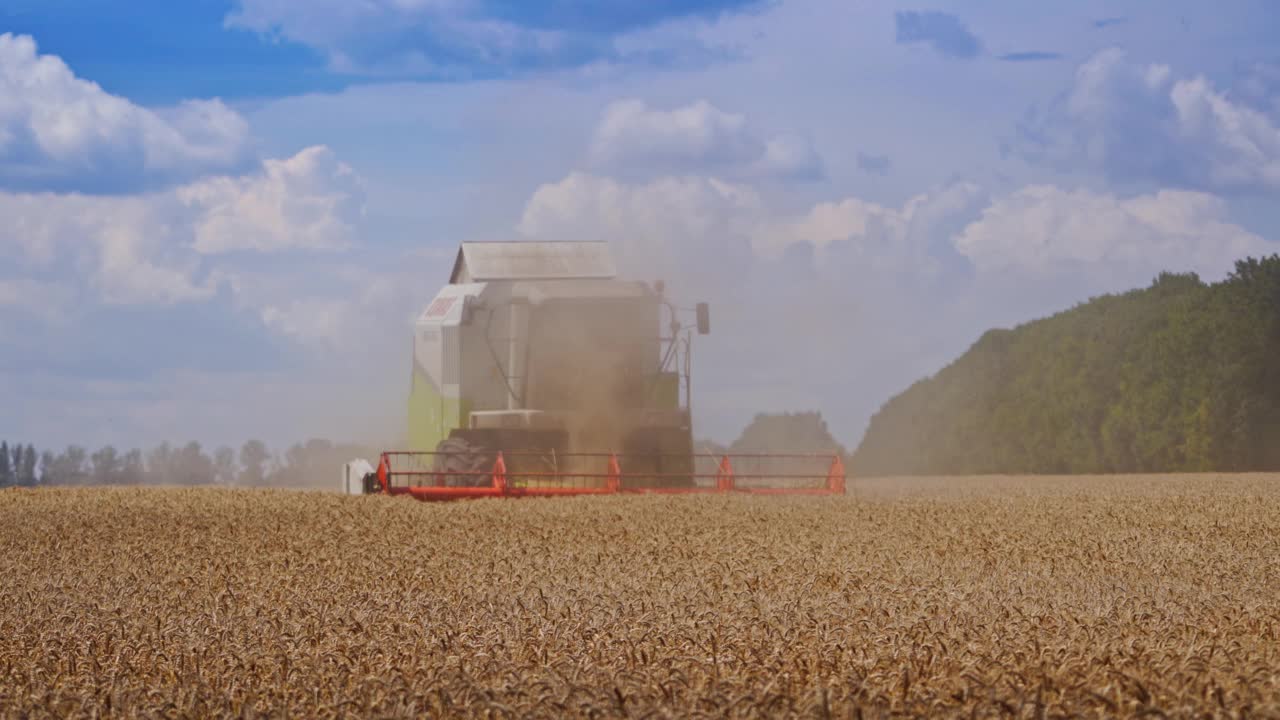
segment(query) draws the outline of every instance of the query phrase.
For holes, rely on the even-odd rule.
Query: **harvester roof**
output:
[[[617,274],[608,243],[600,241],[580,242],[550,241],[541,242],[523,241],[498,241],[494,242],[463,242],[459,250],[450,279],[450,284],[497,281],[595,279],[613,279]]]
[[[645,297],[652,295],[644,283],[638,281],[626,282],[614,280],[543,280],[541,281],[520,281],[512,284],[510,293],[512,297],[524,298],[533,305],[538,305],[546,302],[570,300],[609,300]]]

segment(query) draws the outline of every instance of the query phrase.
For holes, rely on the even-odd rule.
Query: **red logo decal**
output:
[[[429,307],[426,313],[427,317],[436,317],[445,315],[456,301],[456,297],[446,297],[436,299]]]

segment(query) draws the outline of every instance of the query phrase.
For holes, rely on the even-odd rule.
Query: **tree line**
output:
[[[0,442],[0,487],[23,487],[95,485],[213,485],[251,487],[336,487],[342,464],[355,458],[376,459],[377,449],[361,445],[336,443],[321,438],[290,446],[282,455],[276,455],[260,440],[249,440],[237,450],[224,446],[207,453],[198,441],[177,447],[165,442],[145,453],[137,448],[122,452],[109,445],[92,452],[75,444],[57,452],[38,452],[31,444]],[[833,438],[820,412],[811,411],[792,413],[759,413],[731,445],[723,446],[706,440],[697,443],[697,453],[717,457],[726,453],[811,452],[847,454],[845,448]]]
[[[290,447],[281,455],[275,454],[260,440],[249,440],[237,450],[224,446],[207,453],[198,441],[179,446],[163,443],[147,452],[135,448],[122,452],[109,445],[92,452],[81,446],[72,445],[57,453],[48,450],[38,453],[33,445],[0,441],[0,488],[90,485],[213,485],[259,487],[308,487],[336,485],[341,464],[357,457],[369,458],[377,455],[372,449],[352,444],[337,444],[324,439],[314,439]]]
[[[1148,288],[1098,297],[1058,314],[1013,328],[987,331],[962,357],[888,401],[872,419],[854,458],[856,472],[871,474],[1083,473],[1280,470],[1280,256],[1241,259],[1225,280],[1207,284],[1194,274],[1161,273]]]

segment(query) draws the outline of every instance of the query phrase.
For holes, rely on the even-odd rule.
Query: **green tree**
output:
[[[32,444],[28,444],[24,452],[18,475],[18,482],[24,486],[33,487],[38,484],[37,471],[37,454],[36,450]]]
[[[1242,260],[1225,280],[1209,285],[1193,274],[1160,273],[1148,288],[1095,298],[1048,318],[984,334],[962,357],[888,401],[872,419],[854,458],[860,472],[885,474],[1131,472],[1280,469],[1280,347],[1280,256]]]
[[[41,453],[40,458],[40,473],[39,484],[44,485],[48,485],[55,484],[56,474],[56,459],[52,452],[46,450]]]
[[[121,467],[121,460],[117,450],[112,446],[105,446],[91,455],[90,460],[92,468],[92,481],[96,484],[115,484],[119,479]]]
[[[235,451],[226,446],[217,448],[213,456],[214,474],[214,481],[221,485],[234,485],[236,480]]]
[[[124,454],[121,461],[120,482],[126,485],[137,485],[146,482],[146,472],[141,450],[133,449]]]
[[[241,448],[239,456],[241,471],[238,484],[249,486],[259,486],[265,483],[266,475],[266,464],[270,457],[266,447],[260,440],[248,440]]]
[[[206,485],[213,484],[215,477],[215,469],[212,459],[203,452],[200,443],[192,441],[177,452],[174,461],[174,474],[173,481],[187,485]]]
[[[16,484],[16,476],[11,463],[9,450],[7,442],[0,442],[0,488],[9,487]]]
[[[49,484],[72,485],[84,484],[90,477],[86,467],[87,454],[84,448],[76,445],[70,445],[61,453],[52,460],[48,469]]]
[[[18,484],[22,484],[20,476],[24,457],[24,451],[23,446],[19,443],[15,443],[10,449],[10,457],[9,462],[10,470]]]
[[[175,454],[168,442],[163,442],[147,454],[146,463],[146,475],[148,483],[157,484],[163,484],[174,482],[174,477],[176,473],[175,462]]]

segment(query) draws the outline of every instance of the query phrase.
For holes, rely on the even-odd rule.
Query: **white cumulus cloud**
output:
[[[772,208],[753,186],[700,176],[675,176],[634,183],[575,171],[559,182],[544,185],[535,191],[525,206],[519,229],[525,236],[540,239],[608,240],[613,243],[624,267],[641,267],[647,273],[714,263],[721,267],[742,268],[757,261],[777,260],[798,246],[806,246],[819,255],[836,248],[853,266],[849,271],[862,275],[889,271],[935,275],[954,254],[948,238],[975,217],[986,195],[973,183],[955,183],[911,198],[900,207],[890,207],[853,196],[815,204],[800,214]]]
[[[1077,69],[1072,87],[1044,110],[1033,114],[1021,126],[1015,150],[1029,159],[1068,168],[1083,168],[1101,172],[1111,179],[1205,190],[1252,192],[1272,192],[1280,188],[1280,126],[1264,112],[1233,99],[1200,76],[1179,79],[1167,65],[1132,63],[1121,49],[1108,49],[1095,55]]]
[[[629,99],[611,103],[605,110],[592,139],[590,158],[594,166],[625,174],[636,173],[700,172],[747,178],[815,179],[824,175],[821,159],[808,141],[796,135],[781,135],[763,138],[750,127],[745,115],[726,112],[704,100],[668,110],[651,107],[642,100]]]
[[[19,190],[76,190],[114,194],[185,181],[207,174],[242,169],[251,158],[247,121],[217,100],[194,100],[163,110],[150,110],[108,93],[95,83],[78,78],[58,56],[40,54],[32,37],[0,33],[0,187]]]
[[[223,23],[228,27],[255,31],[273,39],[283,38],[312,47],[327,55],[331,71],[392,77],[471,79],[567,68],[590,68],[597,73],[602,65],[634,63],[668,66],[674,61],[705,63],[723,54],[699,42],[695,31],[717,17],[756,5],[756,0],[733,0],[711,4],[655,2],[630,3],[622,12],[606,3],[555,2],[549,3],[485,2],[481,0],[235,0]]]
[[[280,333],[306,343],[340,342],[351,321],[350,314],[353,309],[350,303],[337,299],[311,299],[307,300],[295,300],[265,307],[260,313],[264,324]]]
[[[761,227],[755,237],[755,247],[761,256],[772,257],[799,243],[807,243],[820,251],[838,243],[844,245],[846,254],[858,263],[860,272],[870,269],[931,274],[939,270],[939,251],[947,248],[944,239],[948,231],[973,215],[985,195],[976,184],[959,182],[910,198],[900,207],[889,207],[852,196],[840,200],[818,203],[802,215],[780,217]]]
[[[1126,198],[1083,190],[1066,190],[1052,186],[1030,186],[996,200],[955,238],[956,248],[984,273],[1033,275],[1070,270],[1085,276],[1109,276],[1122,283],[1144,283],[1161,270],[1194,271],[1210,279],[1219,279],[1241,257],[1274,253],[1277,246],[1229,221],[1225,204],[1220,198],[1200,192],[1168,190]]]
[[[167,191],[131,196],[0,192],[0,248],[29,272],[59,273],[67,284],[84,283],[105,302],[125,304],[168,304],[208,298],[214,294],[221,267],[209,257],[229,250],[276,251],[289,249],[318,250],[347,246],[363,207],[359,184],[350,169],[334,161],[328,149],[315,146],[284,160],[267,160],[259,172],[236,178],[210,178]]]
[[[577,171],[561,181],[538,187],[527,203],[517,230],[524,236],[537,239],[580,240],[607,240],[613,243],[621,266],[645,273],[657,273],[692,262],[711,253],[742,255],[748,252],[752,228],[765,214],[759,195],[749,187],[707,177],[665,177],[643,183],[633,184]]]
[[[890,286],[921,286],[975,275],[1007,288],[1052,277],[1059,286],[1055,299],[1083,292],[1117,290],[1144,284],[1162,270],[1197,272],[1208,279],[1220,279],[1239,258],[1275,253],[1280,247],[1232,222],[1223,199],[1203,192],[1172,190],[1128,196],[1040,184],[993,196],[975,183],[956,182],[913,197],[896,207],[852,196],[817,203],[798,213],[774,208],[752,187],[699,176],[668,177],[637,183],[575,172],[562,181],[541,186],[527,202],[519,229],[528,237],[550,239],[603,239],[612,241],[627,265],[668,268],[718,266],[741,269],[798,256],[808,256],[821,274]]]
[[[66,286],[88,285],[105,302],[129,304],[172,303],[209,297],[215,291],[206,278],[198,277],[198,263],[181,247],[180,226],[165,196],[103,197],[73,195],[0,193],[0,216],[10,221],[0,228],[0,248],[32,272],[58,272]]]
[[[239,250],[273,251],[291,249],[341,249],[349,243],[355,221],[363,214],[364,191],[358,176],[326,147],[317,146],[303,150],[291,158],[264,161],[262,173],[243,177],[210,178],[178,189],[176,193],[180,201],[197,212],[194,247],[200,253],[211,254]]]
[[[272,38],[283,38],[315,48],[327,56],[329,69],[337,73],[386,77],[469,79],[510,73],[521,67],[560,67],[580,65],[589,58],[611,57],[616,52],[610,40],[551,28],[524,26],[486,14],[484,5],[465,0],[237,0],[235,9],[225,18],[225,26],[254,31]]]

